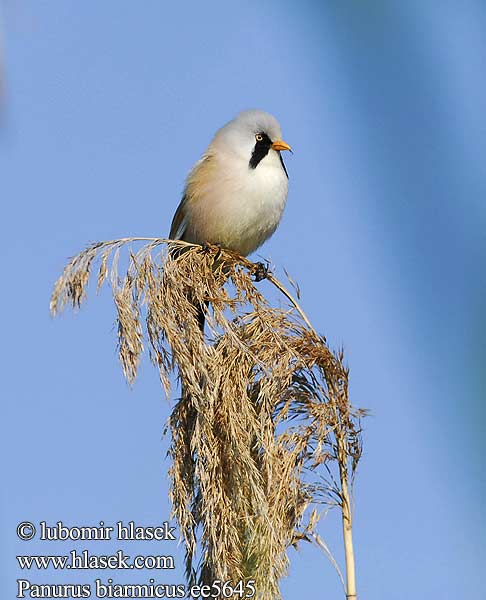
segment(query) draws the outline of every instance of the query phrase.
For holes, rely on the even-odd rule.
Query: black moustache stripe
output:
[[[288,173],[284,163],[283,158],[281,154],[282,153],[279,153],[280,159],[281,164],[287,178],[288,180],[289,178]]]
[[[272,142],[266,133],[261,133],[262,139],[261,141],[257,141],[255,145],[250,159],[249,166],[250,168],[255,169],[261,161],[268,153],[272,145]],[[283,169],[288,180],[288,173],[286,168],[281,154],[279,152],[280,161]]]
[[[268,153],[271,147],[272,142],[266,133],[261,133],[262,139],[261,141],[257,141],[254,147],[249,163],[249,168],[255,169],[261,161]]]

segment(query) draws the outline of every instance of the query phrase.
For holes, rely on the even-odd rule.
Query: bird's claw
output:
[[[269,263],[265,264],[261,262],[257,262],[259,263],[255,263],[252,273],[255,282],[259,282],[266,278],[268,276],[269,270]]]
[[[222,247],[221,243],[217,243],[216,245],[218,249],[218,250],[215,256],[215,261],[219,259],[220,256],[222,251]]]
[[[205,242],[201,245],[202,252],[206,254],[209,254],[215,251],[213,250],[217,247],[217,251],[215,257],[216,261],[219,257],[222,251],[222,247],[221,243],[209,244],[211,243]]]

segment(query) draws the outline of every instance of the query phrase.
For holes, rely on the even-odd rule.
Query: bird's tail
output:
[[[205,316],[209,305],[209,301],[202,302],[194,297],[190,290],[187,294],[187,298],[191,304],[195,307],[196,317],[201,332],[204,336],[205,320]],[[169,256],[173,259],[175,259],[187,250],[184,248],[175,248],[173,247],[169,249]]]
[[[198,322],[199,328],[204,337],[205,320],[206,312],[209,305],[209,301],[201,302],[190,298],[191,303],[195,306],[196,310],[196,317]]]

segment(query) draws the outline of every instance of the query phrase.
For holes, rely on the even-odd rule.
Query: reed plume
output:
[[[68,304],[77,309],[84,300],[90,275],[96,265],[98,287],[110,280],[117,314],[119,356],[125,376],[130,383],[134,381],[145,344],[167,395],[175,374],[184,392],[173,407],[167,426],[171,436],[170,457],[171,502],[186,548],[186,575],[189,583],[254,579],[258,598],[279,599],[279,582],[289,566],[288,549],[302,541],[312,541],[329,552],[316,530],[320,506],[327,504],[341,508],[346,560],[346,583],[342,581],[348,598],[355,598],[351,487],[361,453],[360,419],[366,411],[351,407],[348,395],[348,371],[341,352],[331,352],[325,339],[314,330],[293,295],[270,272],[234,253],[212,246],[202,247],[179,241],[144,238],[128,238],[93,244],[70,260],[54,288],[50,309],[54,316]],[[284,306],[272,306],[255,284],[264,275],[285,298]],[[201,334],[196,307],[208,304],[206,334]],[[126,248],[124,275],[119,274],[120,251]],[[130,247],[145,242],[135,253]]]

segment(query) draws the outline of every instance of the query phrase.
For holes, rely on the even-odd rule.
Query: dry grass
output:
[[[185,542],[188,581],[234,580],[254,578],[260,598],[279,598],[279,581],[288,569],[287,549],[303,539],[323,544],[314,529],[319,516],[315,506],[325,503],[342,507],[344,524],[351,526],[350,486],[361,454],[359,419],[365,412],[352,409],[348,396],[348,370],[343,364],[343,354],[330,352],[325,340],[314,331],[292,295],[269,273],[268,278],[291,302],[283,308],[270,305],[254,283],[255,264],[229,251],[158,239],[136,238],[94,244],[72,259],[57,282],[50,302],[53,315],[69,304],[76,309],[84,299],[91,270],[97,262],[99,287],[110,275],[117,312],[119,354],[126,379],[134,380],[145,340],[166,392],[170,391],[171,374],[178,374],[183,394],[173,408],[168,427],[172,436],[170,473],[173,510]],[[122,280],[117,273],[119,251],[126,243],[144,241],[149,242],[136,252],[128,251],[128,266]],[[200,333],[195,305],[208,301],[206,337]]]

